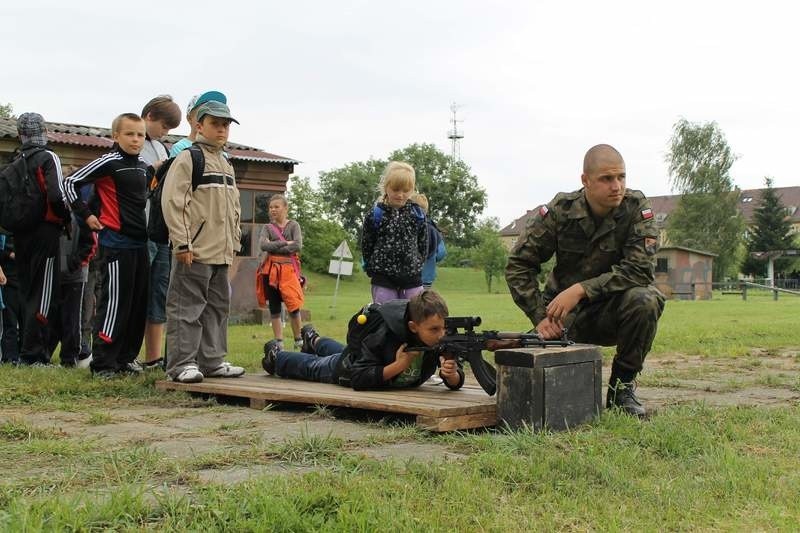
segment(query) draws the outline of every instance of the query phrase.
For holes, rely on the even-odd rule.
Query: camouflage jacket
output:
[[[535,216],[530,219],[510,254],[506,268],[506,279],[514,300],[535,325],[546,316],[545,306],[559,293],[575,283],[581,283],[590,301],[637,286],[648,286],[654,279],[654,257],[657,250],[657,231],[649,201],[639,190],[626,190],[622,203],[604,218],[597,227],[582,190],[560,193],[547,205],[539,207]],[[543,295],[540,291],[537,276],[541,271],[541,265],[555,255],[556,263],[546,283]]]

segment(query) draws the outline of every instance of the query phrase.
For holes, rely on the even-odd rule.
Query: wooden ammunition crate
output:
[[[602,361],[600,349],[595,345],[577,344],[564,347],[526,348],[497,351],[495,355],[498,378],[497,418],[499,426],[507,426],[513,429],[525,426],[540,429],[564,430],[592,420],[599,415],[602,409]]]

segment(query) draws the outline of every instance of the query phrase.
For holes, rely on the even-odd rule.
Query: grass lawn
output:
[[[800,414],[797,403],[772,407],[713,407],[700,402],[663,409],[646,422],[607,412],[595,423],[562,433],[493,430],[441,435],[428,434],[400,422],[359,424],[376,435],[346,437],[303,433],[277,441],[258,438],[258,421],[215,425],[208,433],[230,439],[229,453],[173,459],[144,439],[117,443],[100,438],[121,427],[124,410],[152,407],[155,423],[167,408],[190,413],[230,413],[240,409],[152,389],[153,376],[107,382],[92,381],[86,371],[0,368],[0,531],[176,530],[181,531],[341,531],[718,530],[762,530],[795,531],[800,529],[800,469]],[[800,298],[783,296],[775,303],[769,296],[748,295],[748,302],[731,295],[700,302],[668,301],[650,359],[661,363],[685,355],[710,361],[740,359],[743,366],[754,366],[760,354],[781,354],[790,369],[784,382],[764,385],[800,390]],[[512,303],[503,282],[495,282],[498,293],[487,293],[482,273],[461,269],[441,269],[437,288],[448,300],[452,315],[481,315],[484,329],[525,330],[531,325]],[[335,279],[311,275],[307,304],[315,325],[326,335],[343,338],[346,320],[369,299],[369,287],[363,276],[341,282],[335,310],[331,308]],[[233,326],[229,336],[230,360],[258,373],[268,326]],[[398,443],[410,443],[442,456],[421,456],[406,460],[385,460],[362,454],[363,448],[386,449]],[[208,483],[198,477],[204,469],[219,468],[264,468],[264,472],[237,483]],[[57,424],[42,424],[43,415],[80,418],[95,438],[79,438]],[[269,467],[288,467],[288,473],[275,474]]]

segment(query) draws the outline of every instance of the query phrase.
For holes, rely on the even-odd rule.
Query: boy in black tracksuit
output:
[[[101,293],[95,316],[91,369],[94,376],[108,378],[121,373],[139,373],[142,369],[134,362],[140,350],[144,333],[149,275],[145,210],[149,167],[139,155],[145,140],[145,122],[136,114],[126,113],[117,117],[112,124],[112,136],[116,143],[113,151],[88,164],[65,180],[65,195],[74,212],[86,221],[88,228],[99,232],[98,270],[101,274]],[[86,183],[94,183],[98,214],[94,214],[76,190]]]
[[[47,139],[44,119],[39,113],[22,113],[17,120],[17,128],[22,145],[20,149],[28,158],[27,168],[30,176],[34,178],[46,196],[46,207],[44,219],[31,229],[15,233],[15,254],[23,312],[21,336],[20,362],[29,365],[50,363],[50,353],[47,345],[48,333],[47,323],[59,294],[59,242],[68,212],[63,200],[61,189],[62,181],[61,164],[57,155],[46,148]]]
[[[369,328],[360,338],[357,346],[345,346],[332,339],[320,337],[309,324],[301,329],[303,340],[303,353],[283,351],[276,340],[269,341],[265,346],[265,355],[262,365],[267,373],[288,378],[338,384],[360,390],[416,387],[428,380],[440,366],[439,374],[449,389],[457,390],[464,384],[464,372],[455,359],[436,358],[433,352],[405,352],[407,346],[434,346],[445,334],[445,319],[448,315],[446,303],[435,291],[426,290],[408,300],[392,300],[383,304],[372,304],[369,311],[370,317],[362,324],[356,320],[351,321],[348,338],[361,327]]]

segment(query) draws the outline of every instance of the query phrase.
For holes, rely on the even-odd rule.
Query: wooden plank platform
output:
[[[251,408],[263,409],[269,402],[284,402],[314,405],[335,406],[416,415],[416,424],[425,429],[438,432],[493,426],[496,424],[496,397],[490,397],[477,385],[466,384],[460,391],[451,391],[443,385],[423,385],[418,388],[380,391],[355,391],[349,388],[336,385],[285,379],[273,376],[253,374],[237,378],[207,378],[201,383],[187,384],[164,380],[155,383],[157,390],[176,390],[249,399]]]

